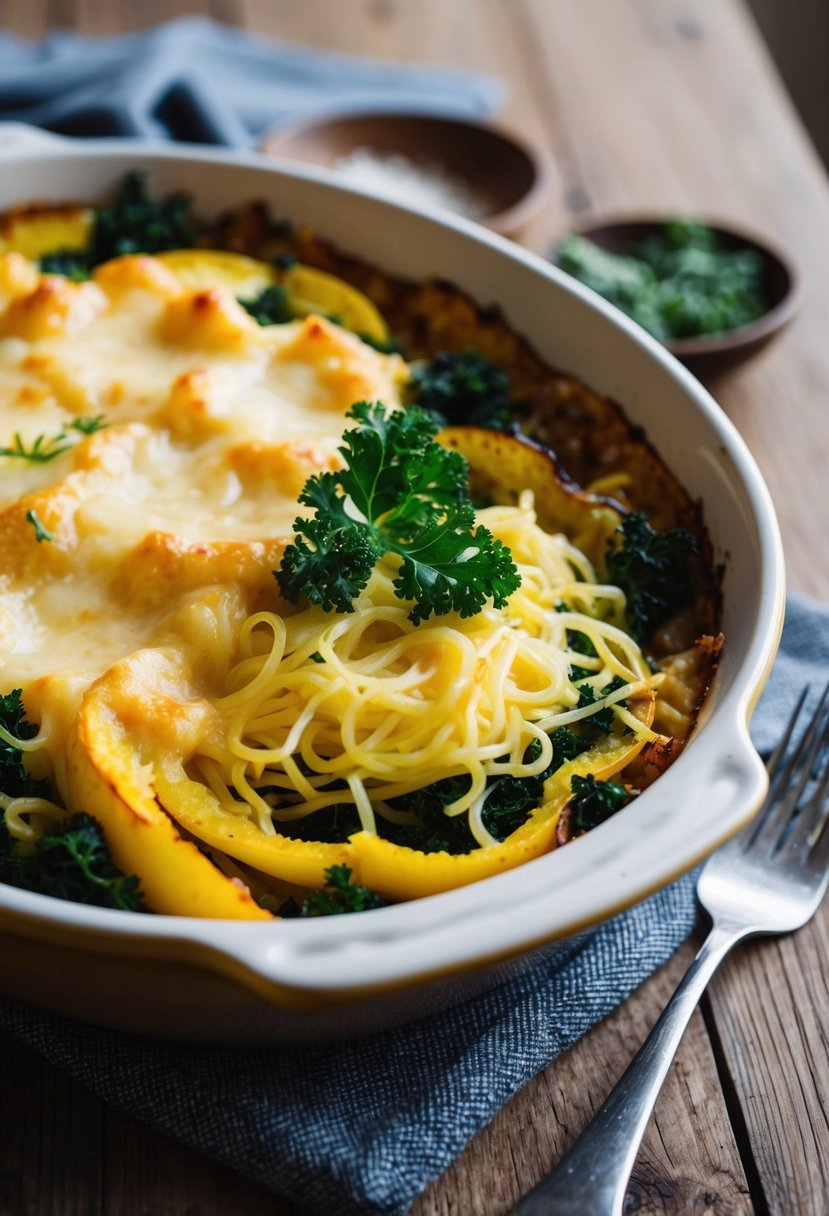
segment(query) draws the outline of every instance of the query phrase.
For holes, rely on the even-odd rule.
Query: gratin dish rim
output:
[[[781,540],[771,501],[760,472],[739,434],[703,387],[660,344],[607,303],[549,263],[476,224],[444,212],[407,208],[340,183],[329,171],[252,153],[230,152],[183,145],[153,145],[122,140],[71,141],[57,136],[0,148],[0,163],[9,168],[16,160],[45,164],[47,174],[63,161],[111,163],[115,181],[126,157],[138,167],[181,165],[182,188],[188,189],[187,167],[216,166],[218,171],[253,170],[275,193],[280,181],[341,198],[373,215],[407,217],[418,225],[427,244],[434,234],[453,235],[495,263],[506,259],[549,283],[551,295],[579,307],[608,333],[622,333],[637,357],[657,366],[679,387],[690,408],[714,435],[756,533],[761,577],[750,635],[743,643],[744,657],[721,696],[715,692],[693,744],[645,795],[616,818],[560,850],[495,877],[436,896],[353,916],[267,923],[253,923],[132,914],[67,903],[0,885],[0,927],[26,938],[48,938],[98,952],[121,951],[198,962],[276,1004],[287,1007],[345,1002],[379,991],[393,991],[509,958],[603,921],[680,876],[741,827],[758,808],[766,788],[765,770],[748,737],[748,718],[769,674],[782,629],[785,589]],[[646,875],[631,873],[647,816],[661,808],[670,821],[671,800],[683,796],[693,763],[697,790],[721,802],[724,817],[719,829],[698,840],[686,829],[679,848],[662,862],[651,859]],[[652,830],[651,853],[666,830],[662,820]],[[617,856],[627,836],[627,854]]]

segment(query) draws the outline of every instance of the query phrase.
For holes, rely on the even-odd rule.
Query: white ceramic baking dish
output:
[[[148,170],[153,190],[186,189],[204,217],[256,198],[265,199],[275,215],[310,224],[325,238],[395,274],[419,280],[433,274],[455,282],[482,304],[495,303],[546,360],[623,404],[694,497],[701,499],[717,560],[724,565],[724,657],[692,743],[663,777],[623,813],[559,851],[492,879],[435,897],[353,916],[264,924],[135,915],[80,906],[0,886],[0,985],[6,992],[91,1021],[146,1033],[215,1041],[288,1041],[348,1035],[402,1022],[471,995],[508,974],[531,951],[579,934],[672,881],[737,830],[755,812],[766,787],[765,771],[748,738],[747,720],[768,673],[778,643],[784,604],[784,567],[777,524],[765,485],[739,434],[700,384],[643,331],[548,263],[472,224],[446,215],[417,213],[343,187],[325,173],[263,159],[195,148],[44,139],[0,144],[0,210],[22,200],[97,200],[134,166]]]

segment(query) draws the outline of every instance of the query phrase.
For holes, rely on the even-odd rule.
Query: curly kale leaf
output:
[[[144,173],[135,171],[126,175],[119,188],[113,205],[97,210],[88,245],[82,249],[58,249],[45,254],[39,259],[42,272],[62,274],[76,281],[89,277],[93,268],[113,258],[134,253],[154,253],[193,246],[195,236],[189,197],[182,193],[174,193],[158,201],[149,197]]]
[[[144,910],[138,890],[138,878],[126,876],[113,865],[103,833],[96,821],[86,814],[76,814],[37,840],[32,851],[22,853],[0,814],[0,881],[35,892],[98,906],[137,911]],[[33,778],[23,766],[23,751],[15,745],[15,740],[29,740],[37,734],[38,728],[26,719],[21,689],[0,696],[0,791],[11,797],[38,797],[54,800],[51,782]]]
[[[294,320],[294,314],[290,306],[287,290],[284,286],[276,284],[266,287],[257,296],[247,299],[239,298],[239,304],[262,326],[287,323]]]
[[[697,539],[685,529],[677,528],[664,532],[654,531],[644,514],[635,513],[626,517],[621,524],[622,544],[617,548],[610,545],[606,558],[608,580],[623,590],[626,596],[628,625],[633,636],[643,645],[647,644],[655,631],[679,608],[690,602],[693,595],[693,584],[690,558],[698,552]]]
[[[462,796],[469,787],[469,776],[458,776],[441,780],[394,800],[392,804],[395,808],[412,811],[417,815],[418,824],[395,830],[391,835],[395,842],[427,853],[441,851],[456,854],[468,853],[479,846],[469,830],[467,815],[449,817],[443,812],[446,806]],[[550,764],[543,772],[533,777],[494,776],[489,779],[482,819],[486,830],[498,840],[504,840],[525,822],[532,811],[542,803],[545,781],[566,762],[574,758],[590,746],[590,741],[561,726],[550,735],[553,748]],[[539,757],[540,743],[535,739],[526,750],[524,762],[530,764]],[[383,832],[388,831],[388,825],[383,824]]]
[[[91,268],[88,251],[82,249],[78,250],[60,249],[40,256],[39,266],[42,273],[62,276],[74,282],[83,282],[90,277]]]
[[[157,201],[149,197],[144,173],[133,171],[126,176],[120,186],[113,205],[97,211],[90,247],[90,261],[93,266],[119,256],[134,253],[151,253],[189,247],[193,244],[195,236],[190,212],[190,199],[186,194],[177,192]]]
[[[352,870],[348,865],[335,865],[325,870],[325,887],[313,894],[302,903],[300,917],[314,917],[343,914],[368,910],[384,906],[380,896],[366,887],[351,882]]]
[[[577,709],[592,705],[624,687],[626,681],[617,676],[598,692],[591,684],[583,684],[579,686],[579,700],[577,704]],[[585,723],[596,728],[604,733],[609,733],[613,726],[615,717],[612,706],[607,705],[586,719]],[[614,704],[624,704],[623,700]]]
[[[431,360],[415,367],[412,373],[408,394],[411,402],[432,413],[440,425],[470,425],[510,432],[517,430],[510,403],[510,384],[506,373],[474,349],[460,354],[441,353]]]
[[[623,785],[609,781],[597,780],[591,773],[584,777],[573,775],[571,782],[572,797],[570,804],[573,810],[572,826],[574,835],[588,831],[604,822],[630,801],[630,795]]]
[[[38,727],[26,720],[21,689],[16,689],[4,695],[0,695],[0,791],[11,797],[50,797],[51,787],[49,782],[33,778],[24,767],[22,750],[15,745],[15,740],[29,740],[38,733]]]
[[[468,617],[480,611],[488,597],[500,608],[521,582],[509,552],[485,527],[475,525],[475,511],[468,494],[467,467],[462,457],[433,441],[437,426],[430,416],[416,407],[387,413],[382,404],[357,403],[348,414],[360,424],[344,434],[340,450],[347,466],[338,472],[315,475],[307,481],[298,501],[314,509],[314,517],[294,521],[297,538],[286,550],[276,576],[283,594],[294,603],[304,596],[328,611],[351,612],[354,600],[365,587],[377,562],[390,553],[401,560],[393,585],[397,597],[414,601],[410,616],[414,622],[455,611]]]
[[[125,876],[113,863],[100,825],[87,814],[75,814],[38,840],[32,853],[17,859],[19,878],[17,884],[29,890],[80,903],[129,911],[144,911],[136,876]]]

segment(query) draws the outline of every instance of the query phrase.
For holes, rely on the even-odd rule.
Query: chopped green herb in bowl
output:
[[[693,220],[669,219],[598,224],[564,236],[556,248],[554,261],[563,269],[626,313],[679,357],[699,370],[718,370],[754,352],[791,318],[797,306],[796,274],[786,258],[755,238]]]

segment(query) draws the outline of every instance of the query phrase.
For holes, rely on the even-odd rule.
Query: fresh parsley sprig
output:
[[[11,447],[0,447],[0,457],[23,459],[33,463],[47,463],[70,449],[74,445],[70,440],[70,432],[74,431],[84,436],[89,436],[107,425],[104,414],[91,417],[78,417],[66,424],[56,435],[49,437],[42,434],[36,437],[28,447],[18,432],[14,434]]]
[[[297,603],[303,596],[329,611],[352,612],[354,600],[366,586],[376,564],[390,554],[401,560],[392,585],[398,598],[414,601],[409,617],[414,622],[455,611],[465,618],[479,612],[489,597],[500,608],[521,582],[508,549],[483,526],[477,526],[474,507],[469,496],[467,464],[459,453],[445,449],[433,439],[438,427],[433,418],[417,407],[387,412],[382,403],[354,405],[348,415],[360,425],[344,434],[341,449],[346,468],[336,472],[315,475],[307,481],[298,501],[314,509],[314,517],[295,520],[296,541],[286,549],[276,577],[286,598]]]

